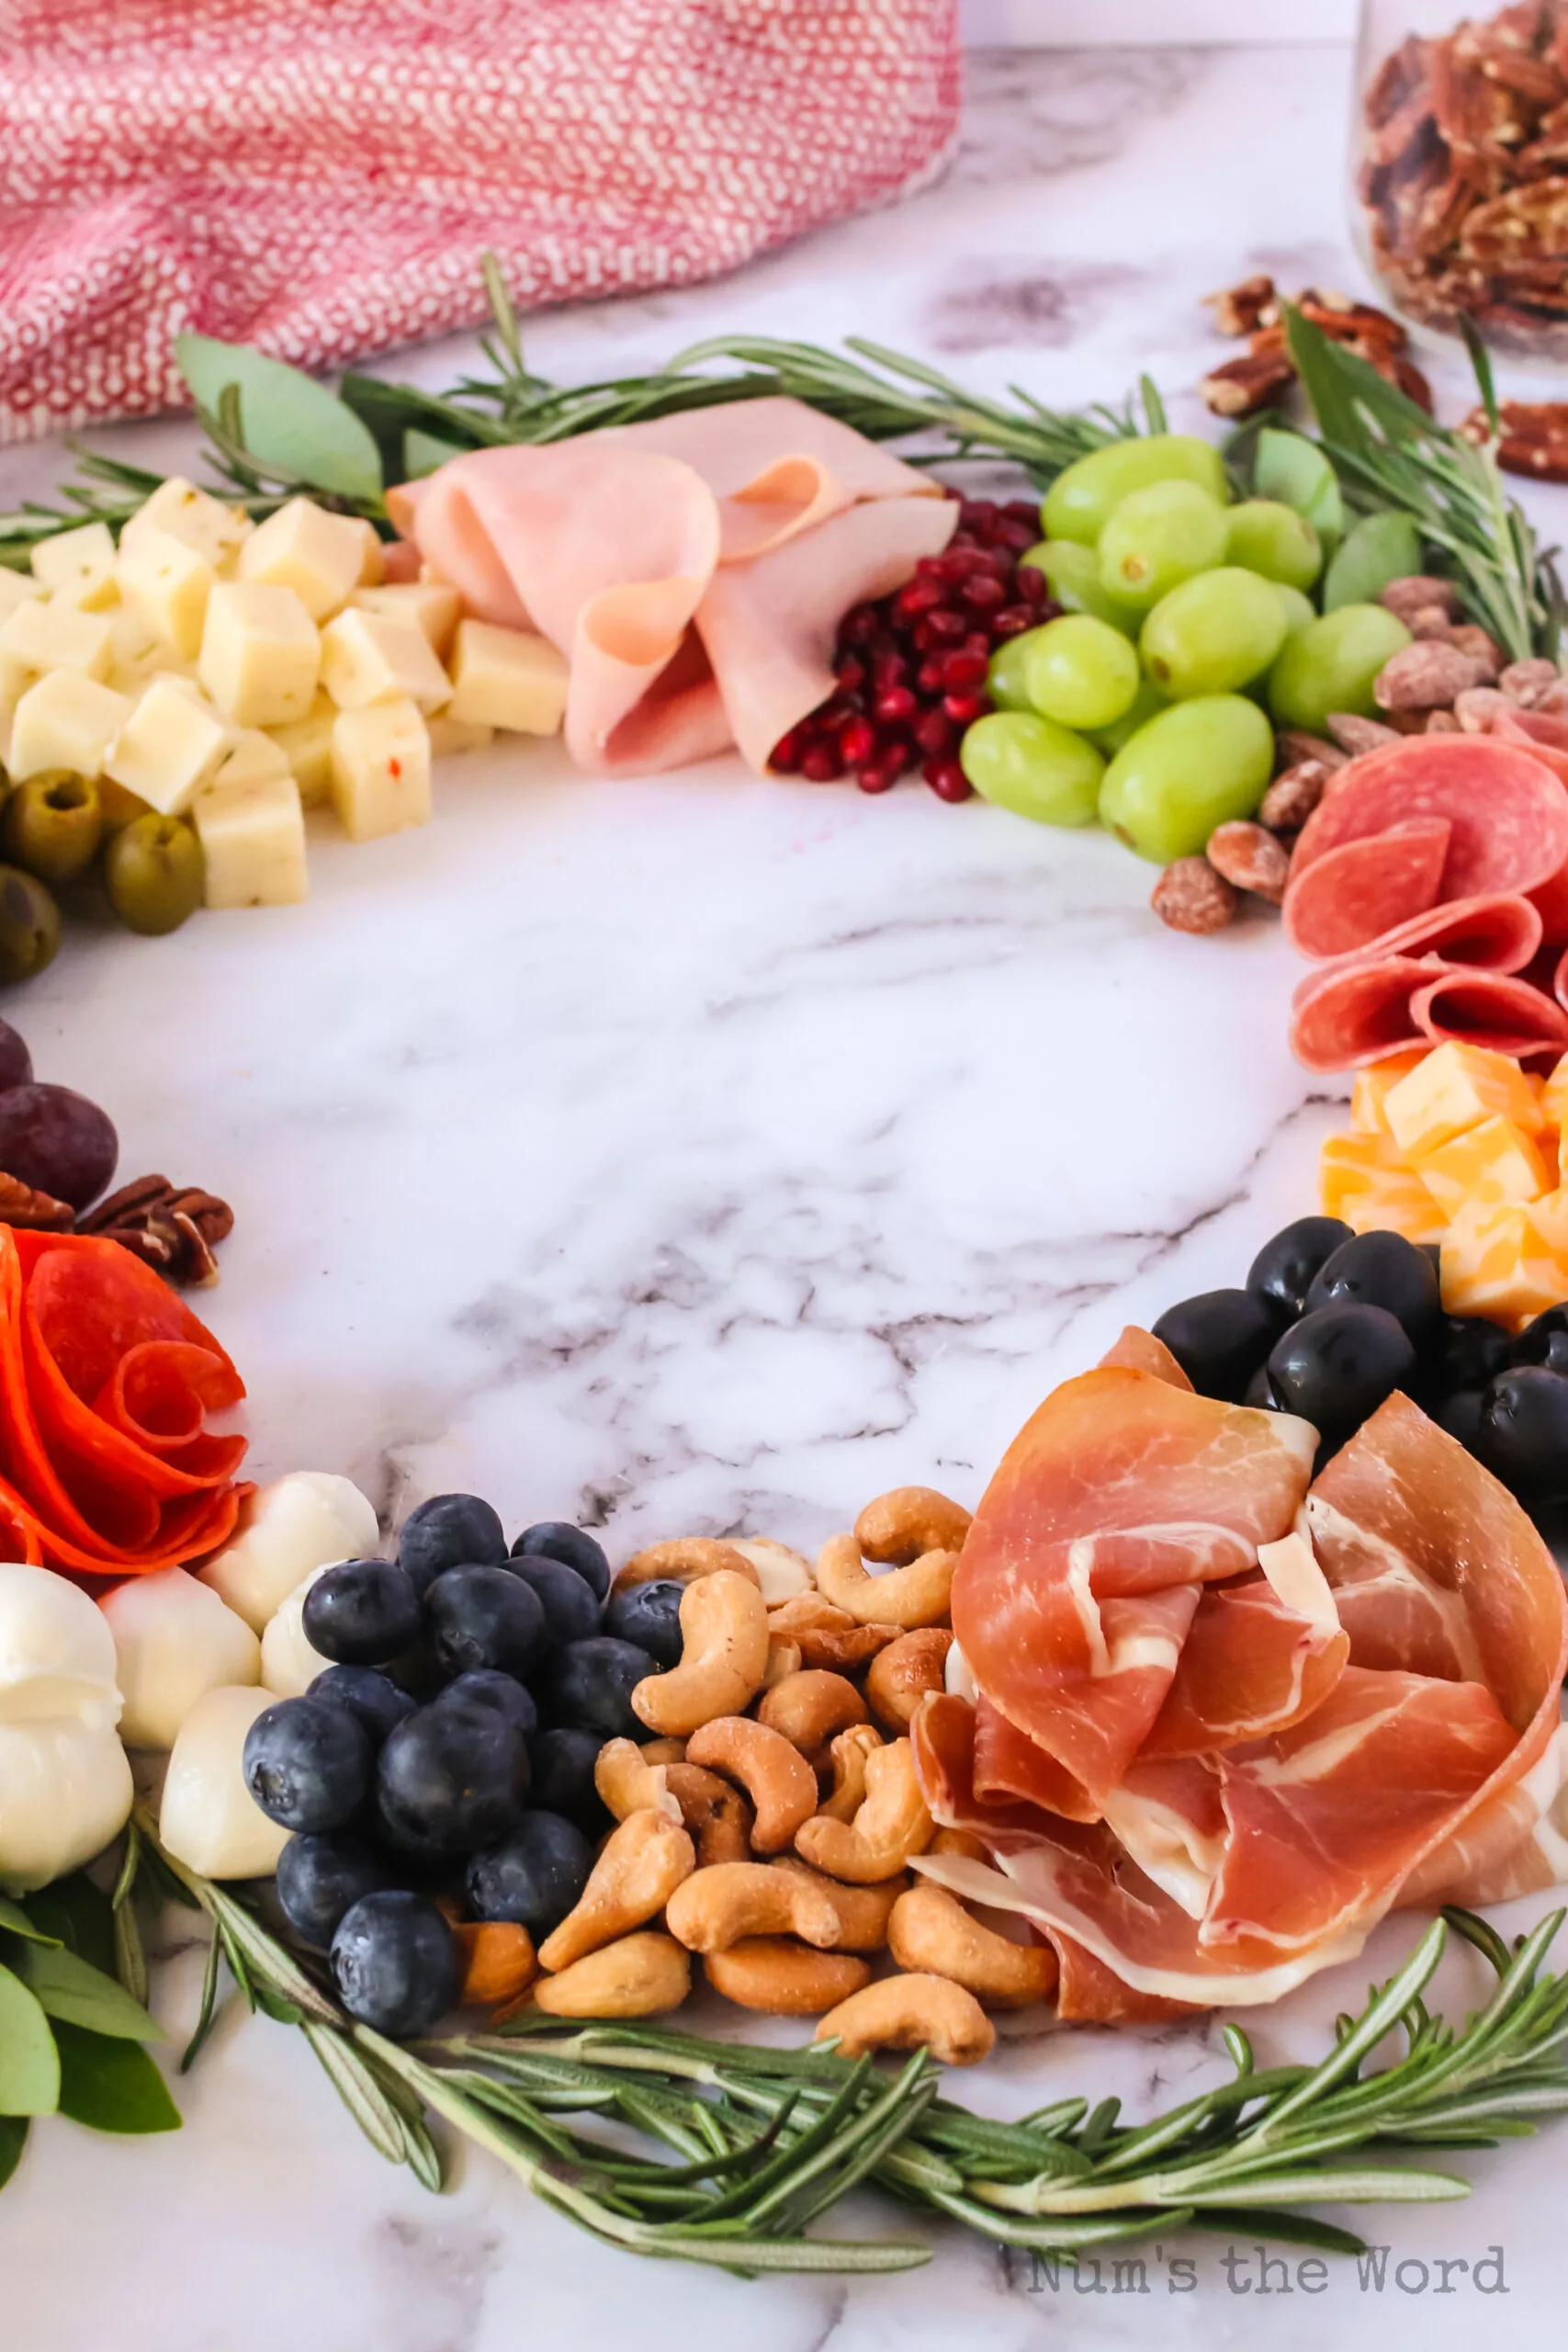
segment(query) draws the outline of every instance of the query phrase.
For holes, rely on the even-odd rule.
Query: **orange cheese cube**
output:
[[[1460,1212],[1441,1243],[1440,1263],[1442,1303],[1447,1313],[1471,1316],[1481,1315],[1517,1326],[1568,1296],[1568,1258],[1559,1252],[1557,1238],[1568,1249],[1568,1217],[1555,1205],[1542,1216],[1540,1204],[1472,1202]]]
[[[1356,1072],[1351,1097],[1351,1129],[1359,1133],[1391,1135],[1382,1106],[1391,1089],[1427,1058],[1427,1048],[1413,1048],[1369,1065]]]
[[[1447,1219],[1429,1191],[1401,1158],[1390,1136],[1348,1133],[1330,1136],[1324,1144],[1320,1162],[1320,1202],[1325,1214],[1341,1218],[1356,1231],[1391,1230],[1418,1243],[1441,1240]]]
[[[1406,1158],[1437,1149],[1454,1136],[1495,1115],[1507,1119],[1527,1135],[1538,1135],[1546,1123],[1540,1105],[1517,1063],[1508,1057],[1483,1048],[1451,1042],[1439,1046],[1388,1091],[1383,1106],[1389,1130]]]
[[[1551,1190],[1555,1170],[1534,1138],[1506,1116],[1492,1116],[1433,1149],[1414,1152],[1410,1164],[1450,1219],[1469,1202],[1531,1202]]]
[[[1536,1091],[1544,1121],[1550,1126],[1561,1129],[1568,1121],[1568,1055],[1564,1055],[1546,1077],[1531,1079],[1532,1090]]]

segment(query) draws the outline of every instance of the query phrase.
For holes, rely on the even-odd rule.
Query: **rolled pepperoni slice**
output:
[[[1411,919],[1425,914],[1438,904],[1453,828],[1447,817],[1400,821],[1384,832],[1340,843],[1299,870],[1294,863],[1281,909],[1285,933],[1300,954],[1315,960],[1333,958],[1359,949]]]
[[[1452,829],[1439,891],[1444,900],[1500,892],[1528,892],[1550,881],[1568,861],[1568,791],[1532,748],[1494,735],[1410,737],[1348,763],[1334,778],[1319,806],[1303,829],[1292,859],[1293,878],[1341,844],[1388,833],[1397,823],[1445,819]]]
[[[1568,1049],[1568,1012],[1527,979],[1489,972],[1449,970],[1416,990],[1411,1001],[1411,1018],[1433,1044],[1450,1042],[1472,1045],[1516,1057]]]
[[[1524,971],[1535,956],[1546,933],[1535,899],[1515,894],[1497,893],[1449,902],[1394,928],[1373,942],[1355,961],[1363,962],[1393,956],[1435,957],[1444,962],[1509,974]]]
[[[1438,959],[1396,955],[1346,961],[1310,977],[1295,992],[1290,1041],[1296,1057],[1309,1069],[1327,1072],[1357,1068],[1408,1047],[1451,1041],[1480,1045],[1503,1053],[1523,1056],[1568,1046],[1562,1010],[1530,982],[1504,973],[1443,963]]]

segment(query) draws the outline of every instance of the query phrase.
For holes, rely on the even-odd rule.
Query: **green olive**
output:
[[[51,893],[36,876],[15,866],[0,865],[0,982],[18,982],[38,975],[53,960],[60,940],[60,912]]]
[[[150,811],[124,826],[109,842],[105,856],[104,877],[111,905],[127,927],[145,934],[163,934],[178,928],[203,901],[205,877],[203,854],[194,829],[181,820]]]
[[[134,820],[149,812],[149,803],[127,788],[106,776],[99,781],[98,791],[106,842]]]
[[[0,813],[0,847],[7,857],[51,887],[59,887],[78,877],[91,864],[97,852],[103,830],[99,797],[96,785],[66,771],[52,771],[31,777],[13,789]]]

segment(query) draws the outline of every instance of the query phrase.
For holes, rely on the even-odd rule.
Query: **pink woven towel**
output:
[[[0,441],[24,439],[95,419],[146,414],[182,404],[172,342],[187,326],[317,367],[473,323],[484,314],[479,259],[494,248],[521,307],[699,281],[817,225],[888,199],[938,163],[954,132],[958,102],[956,0],[3,0],[0,46]]]

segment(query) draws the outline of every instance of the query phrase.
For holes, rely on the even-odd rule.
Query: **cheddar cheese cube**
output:
[[[427,722],[433,758],[449,756],[490,748],[493,741],[495,730],[490,726],[455,719],[446,711],[433,715]]]
[[[1435,1200],[1387,1136],[1350,1132],[1329,1136],[1321,1149],[1319,1173],[1320,1204],[1324,1214],[1338,1217],[1357,1230],[1385,1229],[1404,1232],[1408,1238],[1422,1240],[1440,1238],[1445,1220]]]
[[[132,537],[124,534],[116,570],[119,594],[126,604],[183,660],[194,660],[199,651],[209,595],[217,577],[213,566],[193,546],[171,533],[150,526]]]
[[[257,729],[242,729],[235,733],[230,729],[230,745],[211,780],[217,788],[289,777],[291,771],[287,755],[273,737]]]
[[[239,726],[263,728],[295,720],[309,711],[316,691],[321,659],[321,636],[300,599],[288,587],[251,582],[218,582],[209,597],[197,668],[198,678],[215,703]]]
[[[1565,1054],[1545,1077],[1532,1080],[1532,1090],[1537,1092],[1542,1117],[1547,1125],[1561,1130],[1568,1122],[1568,1054]]]
[[[100,682],[107,678],[112,661],[112,625],[106,616],[81,612],[51,600],[30,600],[18,604],[0,626],[0,695],[13,701],[50,672],[64,669]]]
[[[1493,1115],[1433,1149],[1412,1153],[1411,1165],[1450,1220],[1471,1199],[1479,1202],[1529,1202],[1540,1198],[1556,1182],[1556,1172],[1533,1136],[1526,1134],[1509,1118]]]
[[[180,476],[172,476],[164,481],[124,526],[120,542],[122,552],[151,529],[180,540],[217,574],[230,571],[241,548],[254,527],[248,514],[209,495]]]
[[[31,552],[31,566],[37,581],[61,602],[84,610],[101,610],[118,602],[116,576],[117,550],[107,525],[99,522],[55,535],[36,544]]]
[[[341,709],[356,709],[379,702],[406,697],[425,711],[447,702],[452,685],[423,628],[412,617],[351,606],[331,620],[321,631],[321,684]]]
[[[14,783],[51,769],[64,769],[86,778],[95,778],[133,708],[130,700],[79,671],[62,669],[50,672],[21,694],[13,715],[6,764]]]
[[[429,739],[423,715],[412,699],[402,698],[340,712],[332,729],[330,793],[333,808],[350,838],[361,842],[428,821],[431,812],[431,768]]]
[[[145,689],[104,764],[106,775],[164,816],[184,814],[197,792],[214,779],[231,741],[231,729],[203,697],[183,690],[184,682],[157,678]]]
[[[290,776],[209,787],[195,797],[191,813],[205,857],[205,901],[209,910],[297,903],[310,895],[304,823],[298,789]]]
[[[1517,1326],[1568,1296],[1568,1264],[1550,1237],[1554,1229],[1554,1211],[1539,1216],[1540,1204],[1474,1202],[1462,1207],[1441,1243],[1439,1270],[1443,1307],[1450,1314],[1485,1317]]]
[[[548,735],[559,729],[566,707],[569,672],[566,661],[547,639],[466,618],[457,625],[452,664],[453,690],[447,714],[454,718],[514,731]]]
[[[314,622],[321,623],[341,610],[360,581],[367,560],[366,532],[370,527],[360,519],[333,514],[303,496],[292,499],[255,528],[240,551],[235,571],[239,581],[292,591]]]
[[[349,599],[352,606],[412,620],[423,628],[437,656],[444,658],[450,647],[462,613],[461,599],[456,588],[434,582],[396,583],[362,587]]]
[[[21,604],[36,600],[48,594],[43,585],[34,575],[20,572],[5,566],[0,566],[0,621],[4,620]]]
[[[1475,1046],[1451,1042],[1436,1048],[1389,1091],[1382,1104],[1390,1131],[1406,1158],[1439,1148],[1453,1136],[1495,1114],[1507,1118],[1526,1134],[1538,1135],[1544,1123],[1540,1106],[1517,1063],[1506,1056]]]
[[[1427,1048],[1413,1048],[1366,1066],[1355,1074],[1351,1100],[1351,1126],[1356,1132],[1391,1135],[1383,1109],[1388,1091],[1426,1057]]]
[[[309,709],[302,718],[266,730],[283,752],[299,787],[303,806],[308,808],[326,802],[330,791],[332,731],[338,707],[323,691],[318,691]]]

